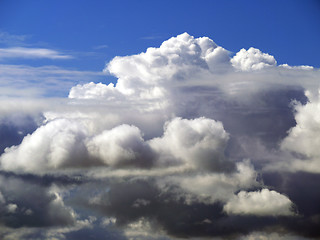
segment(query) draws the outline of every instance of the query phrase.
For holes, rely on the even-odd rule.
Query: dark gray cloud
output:
[[[294,216],[270,216],[240,215],[228,215],[223,210],[223,203],[218,201],[210,204],[200,203],[187,204],[184,194],[177,194],[183,190],[176,186],[172,186],[164,192],[164,190],[159,188],[154,179],[126,179],[108,184],[107,192],[103,193],[99,192],[99,196],[93,196],[91,200],[85,204],[85,207],[92,209],[107,216],[116,218],[116,226],[125,228],[129,225],[142,219],[151,224],[154,232],[163,231],[172,236],[181,238],[192,237],[210,237],[214,236],[235,237],[255,231],[269,231],[269,229],[280,230],[281,227],[288,225],[287,232],[291,231],[290,223],[299,223],[301,219]]]
[[[285,193],[296,205],[299,213],[299,217],[290,220],[285,222],[285,224],[290,231],[310,237],[319,237],[320,235],[319,227],[320,215],[320,208],[318,203],[320,200],[320,178],[319,174],[310,173],[304,172],[290,173],[286,172],[267,172],[263,173],[263,177],[265,184],[271,186],[276,190],[280,192]]]
[[[1,223],[6,226],[14,228],[25,227],[23,226],[33,227],[73,225],[75,220],[71,209],[67,208],[59,197],[59,194],[53,189],[42,187],[41,185],[29,183],[15,177],[7,177],[1,176],[1,184],[0,188],[1,194]]]

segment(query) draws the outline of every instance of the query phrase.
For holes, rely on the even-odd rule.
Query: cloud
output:
[[[137,127],[133,126],[125,125],[121,125],[114,128],[109,131],[105,131],[101,134],[96,136],[87,143],[87,147],[90,155],[95,157],[99,159],[108,166],[114,167],[129,166],[147,168],[153,165],[154,158],[154,154],[150,148],[147,143],[144,142],[141,131]]]
[[[55,66],[45,66],[35,67],[24,65],[14,65],[0,64],[0,84],[1,88],[0,92],[2,97],[9,97],[37,98],[45,96],[48,97],[64,97],[68,95],[70,88],[76,84],[92,80],[100,81],[104,75],[102,72],[82,71],[67,69]]]
[[[217,202],[225,202],[234,195],[234,193],[242,189],[249,189],[257,187],[261,185],[256,179],[257,177],[257,173],[249,161],[244,161],[236,164],[235,171],[222,173],[204,173],[199,171],[177,175],[178,176],[169,176],[163,179],[159,179],[158,184],[161,189],[168,190],[172,186],[176,187],[175,193],[177,196],[185,199],[186,203],[191,205],[195,202],[210,204]]]
[[[296,66],[290,66],[287,64],[282,64],[278,66],[281,67],[289,69],[304,70],[310,70],[314,69],[314,67],[306,65]]]
[[[99,46],[95,46],[92,48],[96,50],[105,49],[109,47],[110,46],[106,45],[97,45]]]
[[[107,100],[112,100],[121,98],[121,93],[115,88],[113,82],[108,85],[107,85],[100,83],[94,84],[96,83],[91,82],[90,83],[82,85],[78,85],[72,88],[69,93],[69,98],[84,99],[95,99],[99,98]]]
[[[129,239],[146,239],[155,240],[160,239],[165,240],[169,239],[163,231],[156,229],[154,225],[147,220],[146,220],[142,218],[134,222],[130,223],[124,232],[124,235]]]
[[[262,189],[261,191],[255,192],[250,192],[240,191],[237,195],[230,199],[224,207],[224,210],[229,214],[251,215],[264,216],[287,216],[294,215],[292,208],[293,203],[285,196],[279,193],[272,190],[271,191],[267,189]]]
[[[266,67],[275,66],[277,62],[276,61],[274,57],[268,54],[264,53],[263,53],[258,49],[250,47],[248,50],[242,49],[231,59],[232,66],[239,70],[245,71],[258,70],[262,69]]]
[[[123,94],[131,96],[138,96],[142,98],[157,98],[165,96],[166,84],[169,82],[174,83],[182,80],[193,73],[196,68],[198,71],[215,70],[214,63],[219,64],[228,64],[229,59],[227,51],[222,48],[217,46],[211,39],[205,37],[196,39],[186,33],[166,41],[158,48],[148,48],[146,52],[138,55],[122,57],[116,57],[107,65],[105,70],[118,78],[117,84],[116,88]]]
[[[319,93],[314,93],[307,91],[306,94],[309,100],[306,104],[302,104],[294,100],[293,105],[295,112],[295,117],[296,125],[291,128],[288,132],[288,134],[282,141],[280,146],[282,150],[289,153],[289,155],[287,159],[278,163],[274,166],[267,166],[267,169],[275,170],[278,168],[289,171],[304,171],[314,173],[320,173],[319,162],[320,154],[318,146],[320,141],[319,136],[319,117],[318,117],[320,110]]]
[[[229,163],[224,157],[224,150],[229,137],[223,128],[222,124],[211,119],[201,118],[190,120],[176,118],[165,124],[163,137],[150,140],[151,147],[160,153],[160,161],[162,165],[179,164],[179,162],[201,169],[211,171],[229,171],[233,168],[232,163]]]
[[[66,206],[65,205],[61,196],[61,191],[55,187],[46,188],[40,185],[36,184],[14,177],[8,177],[1,175],[0,177],[1,181],[0,188],[2,199],[0,206],[1,215],[0,219],[1,225],[3,225],[14,228],[18,228],[23,226],[32,227],[58,226],[67,225],[73,225],[76,218],[75,214],[72,209]]]
[[[26,35],[14,35],[7,32],[2,32],[4,31],[0,32],[0,43],[3,43],[9,45],[14,45],[21,44],[30,36]]]
[[[270,240],[274,239],[285,240],[306,240],[311,238],[305,238],[300,236],[288,234],[269,233],[261,232],[255,232],[248,235],[244,236],[239,239],[244,240]]]
[[[32,133],[38,126],[37,121],[32,117],[21,113],[19,114],[13,114],[9,116],[6,116],[6,114],[2,113],[2,118],[0,118],[0,137],[2,140],[0,143],[0,153],[2,154],[5,148],[13,145],[17,145],[20,144],[24,136],[28,134],[28,133]]]
[[[43,169],[56,169],[66,167],[71,164],[72,165],[71,161],[77,161],[81,163],[83,158],[82,156],[86,153],[83,147],[79,144],[86,134],[82,130],[80,125],[74,125],[65,120],[57,120],[39,128],[31,135],[26,136],[19,147],[14,146],[10,148],[6,148],[4,153],[1,158],[1,163],[2,169],[29,172],[40,171]]]
[[[16,47],[12,47],[10,48],[0,48],[0,59],[13,58],[18,58],[39,59],[44,58],[56,60],[57,59],[67,59],[74,58],[70,55],[66,55],[54,50],[42,48],[36,48]]]
[[[111,74],[119,80],[114,84],[105,84],[97,79],[97,73],[68,70],[51,66],[37,67],[4,65],[3,75],[14,82],[10,85],[3,77],[2,85],[13,90],[18,86],[23,89],[39,91],[38,98],[26,100],[22,94],[19,99],[9,96],[1,98],[0,111],[2,119],[11,119],[3,123],[3,133],[12,136],[6,141],[2,140],[5,151],[0,157],[0,169],[6,179],[18,178],[17,182],[27,181],[25,188],[31,186],[39,190],[39,199],[45,199],[47,203],[42,212],[29,202],[27,193],[16,195],[24,190],[17,187],[13,198],[7,197],[15,191],[0,187],[3,211],[9,215],[7,205],[11,203],[12,215],[23,212],[27,215],[14,222],[21,232],[26,231],[23,223],[29,216],[52,216],[45,210],[52,209],[56,212],[46,226],[53,226],[52,232],[40,224],[32,235],[36,236],[80,239],[92,234],[98,238],[105,234],[114,239],[159,239],[227,237],[231,238],[277,236],[281,234],[292,236],[319,237],[319,211],[316,204],[319,199],[317,180],[319,176],[316,170],[318,166],[317,142],[303,139],[317,139],[317,90],[314,86],[319,77],[319,70],[300,66],[278,66],[274,57],[257,49],[241,50],[232,58],[229,52],[206,37],[196,38],[184,33],[163,42],[159,48],[149,48],[143,53],[123,57],[117,56],[106,65],[104,74]],[[33,124],[14,125],[16,112],[31,117]],[[43,98],[45,90],[56,91],[53,95],[55,99]],[[32,86],[31,79],[23,76],[28,75],[35,79],[36,84]],[[5,218],[0,224],[11,227]],[[41,77],[49,82],[42,85]],[[62,222],[61,226],[55,226],[57,220]],[[18,130],[22,135],[17,137]],[[305,144],[298,145],[302,140]]]
[[[163,137],[144,141],[141,131],[137,127],[128,125],[121,125],[98,134],[94,135],[86,125],[86,122],[82,122],[64,119],[57,119],[46,124],[40,127],[34,132],[25,137],[19,146],[13,146],[4,150],[5,152],[0,158],[1,166],[3,170],[12,171],[38,173],[55,171],[59,169],[75,169],[93,166],[103,165],[117,168],[133,166],[140,168],[153,167],[151,166],[167,167],[171,165],[184,165],[211,171],[231,171],[233,167],[232,163],[227,161],[223,155],[224,150],[228,137],[221,124],[209,119],[202,118],[191,120],[185,120],[178,118],[166,123]]]

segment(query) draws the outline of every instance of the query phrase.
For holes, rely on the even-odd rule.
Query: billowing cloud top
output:
[[[184,33],[166,41],[158,48],[149,48],[144,52],[133,56],[116,57],[106,65],[104,71],[117,77],[117,84],[106,84],[91,82],[74,86],[70,89],[68,98],[55,102],[44,98],[41,106],[31,100],[20,105],[24,108],[27,104],[31,109],[18,115],[19,103],[12,109],[6,108],[3,99],[0,134],[8,136],[1,142],[0,175],[8,184],[0,184],[0,202],[1,224],[0,233],[8,239],[16,234],[12,229],[18,227],[21,239],[36,235],[40,238],[75,239],[80,236],[109,236],[113,239],[174,239],[178,237],[194,238],[209,237],[248,238],[256,236],[292,236],[319,237],[319,209],[315,203],[306,199],[319,199],[318,183],[320,166],[318,140],[319,95],[314,87],[320,71],[309,67],[278,65],[274,57],[255,48],[242,49],[232,57],[230,53],[207,37],[196,38]],[[39,207],[31,201],[33,191],[29,192],[24,189],[37,189]],[[296,184],[297,174],[304,174],[301,185]],[[312,187],[304,188],[304,182]],[[301,195],[302,188],[307,198]]]
[[[252,48],[252,47],[247,50],[243,49],[241,49],[231,60],[231,62],[234,68],[244,71],[257,70],[263,69],[263,68],[276,65],[276,61],[274,57],[268,54],[264,53],[263,53],[258,49]]]

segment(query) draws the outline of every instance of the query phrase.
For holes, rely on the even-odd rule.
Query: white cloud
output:
[[[155,211],[154,206],[162,206],[165,211],[172,202],[181,204],[188,209],[195,203],[202,207],[225,204],[224,210],[231,215],[240,215],[233,219],[251,216],[295,216],[291,210],[292,202],[286,196],[271,190],[254,191],[258,188],[265,187],[257,178],[260,170],[266,163],[260,160],[264,157],[278,160],[278,155],[287,160],[288,151],[295,151],[311,158],[316,170],[319,165],[314,159],[318,159],[317,141],[306,141],[309,146],[299,148],[297,142],[309,137],[317,140],[317,128],[318,98],[310,98],[310,104],[296,106],[297,128],[301,133],[293,128],[279,150],[275,143],[283,138],[294,120],[289,105],[291,99],[302,96],[305,88],[312,89],[320,74],[316,69],[307,71],[302,67],[292,69],[284,66],[276,67],[275,58],[256,49],[242,50],[231,59],[228,51],[217,45],[209,38],[195,38],[185,33],[166,41],[158,48],[149,48],[146,52],[132,56],[116,57],[104,69],[118,78],[118,83],[106,85],[95,80],[99,73],[75,71],[49,66],[35,68],[24,66],[2,65],[0,81],[3,92],[19,88],[24,90],[15,94],[21,99],[3,98],[0,102],[0,116],[20,112],[24,114],[42,113],[45,121],[39,122],[39,128],[25,137],[19,145],[8,147],[0,157],[1,171],[10,171],[17,175],[39,177],[44,174],[56,177],[65,174],[72,176],[76,174],[84,175],[90,180],[99,180],[87,185],[93,186],[95,196],[83,194],[85,187],[79,185],[77,190],[90,207],[96,204],[100,213],[109,207],[113,211],[105,225],[116,225],[127,224],[127,236],[134,238],[150,237],[150,228],[143,228],[146,220],[149,225],[151,217],[141,210]],[[110,193],[112,184],[119,182],[123,185],[131,183],[139,180],[149,182],[156,194],[156,199],[146,195],[143,187],[141,196],[133,189],[134,195],[117,189]],[[64,205],[63,197],[59,192],[51,190],[49,208],[60,213],[65,209],[68,216],[75,225],[76,212]],[[71,87],[68,98],[52,99],[24,99],[23,91],[44,96],[44,90],[57,91]],[[133,198],[129,202],[112,199],[121,210],[122,219],[113,222],[117,213],[112,204],[100,196],[111,193],[127,199],[128,195]],[[215,225],[215,219],[207,215],[189,224],[193,226],[199,224]],[[23,210],[24,217],[28,208],[32,212],[31,216],[38,213],[34,208],[27,206]],[[63,229],[60,234],[54,231],[49,237],[64,237]],[[3,205],[10,203],[3,190]],[[132,210],[133,218],[124,219]],[[168,223],[159,222],[163,227],[168,228]],[[253,156],[251,162],[244,159]],[[246,231],[241,223],[240,231]],[[139,188],[145,185],[131,185]]]
[[[153,165],[153,156],[152,152],[150,148],[144,141],[142,134],[138,128],[134,126],[125,125],[121,125],[109,130],[105,131],[89,140],[86,145],[90,155],[97,158],[101,161],[108,166],[116,167],[126,166],[143,167],[141,168],[149,167]]]
[[[291,216],[295,214],[292,210],[293,203],[285,196],[275,191],[266,189],[262,189],[261,191],[254,192],[250,192],[240,191],[237,195],[233,197],[225,204],[224,209],[228,214],[245,215],[268,216]]]
[[[282,64],[278,66],[281,67],[288,69],[299,70],[313,70],[314,68],[314,67],[306,65],[296,66],[291,66],[287,64]]]
[[[1,168],[6,170],[39,173],[48,172],[65,169],[75,169],[92,166],[103,165],[111,167],[128,167],[132,166],[140,168],[146,168],[154,166],[165,167],[179,165],[184,165],[198,168],[210,171],[228,171],[232,170],[232,164],[224,159],[224,149],[229,136],[224,130],[222,124],[213,120],[204,118],[188,120],[176,118],[166,124],[164,134],[162,138],[157,138],[146,141],[143,139],[141,131],[137,127],[128,125],[120,125],[100,133],[96,133],[88,126],[86,121],[82,121],[69,119],[55,119],[40,127],[33,134],[25,136],[20,146],[14,146],[5,149],[5,153],[0,158]]]
[[[91,82],[90,83],[82,85],[78,85],[74,87],[72,87],[69,93],[69,98],[84,99],[99,99],[112,100],[116,100],[120,99],[122,94],[119,92],[117,88],[115,88],[113,82],[108,85],[107,85],[100,83],[94,84],[96,83]]]
[[[231,59],[231,64],[232,62],[233,67],[239,70],[244,71],[258,70],[262,69],[266,67],[275,66],[277,62],[276,61],[274,57],[266,53],[263,53],[258,49],[250,47],[248,50],[242,49]]]
[[[76,124],[64,119],[53,121],[39,128],[32,134],[25,137],[20,145],[5,149],[5,153],[1,157],[1,168],[10,171],[14,170],[20,172],[41,172],[44,170],[53,170],[74,165],[74,161],[80,162],[85,160],[85,148],[80,144],[83,144],[81,140],[86,136],[84,130],[80,124]]]
[[[211,39],[205,37],[196,39],[186,33],[176,36],[162,43],[159,48],[148,48],[146,52],[138,55],[114,58],[106,67],[105,71],[109,72],[118,78],[117,86],[116,87],[121,93],[132,96],[133,94],[143,99],[146,96],[157,98],[166,96],[166,90],[168,82],[172,83],[182,81],[188,76],[188,78],[197,71],[205,71],[219,69],[219,64],[226,64],[230,61],[227,51],[222,48],[217,46]]]
[[[160,153],[160,160],[161,165],[179,164],[183,163],[196,168],[205,169],[209,171],[227,171],[230,167],[228,162],[224,157],[224,150],[229,137],[223,127],[221,122],[217,122],[211,119],[201,118],[190,120],[176,118],[171,121],[166,123],[164,130],[164,135],[160,138],[152,139],[150,142],[151,146],[155,151]]]
[[[67,59],[74,58],[70,55],[66,55],[54,50],[42,48],[34,48],[16,47],[13,47],[9,48],[0,48],[0,59],[11,58],[24,58],[37,59],[41,58],[54,59]]]
[[[316,173],[320,173],[320,151],[319,147],[320,143],[320,91],[317,95],[311,92],[305,92],[309,99],[309,102],[304,105],[300,103],[295,103],[295,114],[296,126],[290,129],[287,136],[281,143],[281,149],[287,151],[293,152],[301,155],[300,156],[294,155],[284,162],[281,162],[277,165],[283,165],[283,167],[290,171],[304,171]]]

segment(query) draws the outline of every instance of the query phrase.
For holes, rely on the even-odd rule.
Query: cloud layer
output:
[[[6,136],[7,141],[1,139],[0,176],[3,180],[0,186],[0,234],[5,239],[75,239],[108,236],[113,239],[152,239],[201,238],[216,237],[242,239],[271,238],[280,236],[285,239],[306,238],[319,238],[320,211],[317,204],[320,197],[318,179],[319,169],[318,132],[319,98],[315,83],[319,77],[319,70],[304,66],[278,66],[274,57],[255,48],[242,49],[234,55],[207,37],[196,38],[184,33],[162,43],[159,48],[149,48],[144,52],[133,56],[116,57],[107,64],[104,71],[117,77],[116,84],[96,83],[92,81],[72,85],[67,98],[33,100],[1,99],[1,119],[0,136]],[[32,68],[32,71],[46,75],[53,69]],[[57,69],[61,75],[69,75],[70,71],[64,72]]]

